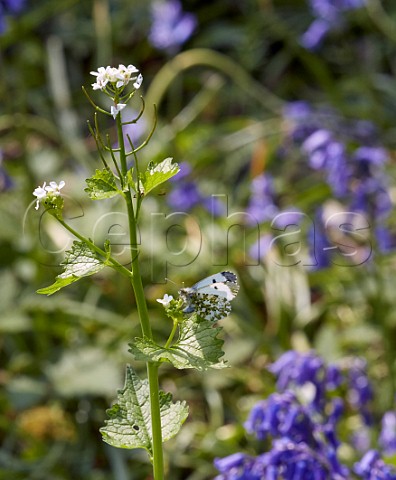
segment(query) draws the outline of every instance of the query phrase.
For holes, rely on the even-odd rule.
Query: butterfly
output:
[[[237,295],[239,288],[236,275],[233,272],[223,271],[205,278],[195,284],[191,287],[180,289],[179,294],[183,299],[186,305],[183,312],[187,314],[196,312],[199,317],[208,320],[217,321],[229,315],[231,311],[231,306],[230,302]]]

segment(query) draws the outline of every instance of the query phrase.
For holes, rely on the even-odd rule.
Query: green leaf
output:
[[[212,322],[200,319],[195,314],[181,324],[180,325],[179,339],[175,344],[168,348],[160,346],[147,338],[136,338],[134,343],[130,345],[130,352],[134,355],[136,360],[156,362],[169,362],[179,369],[193,368],[199,370],[206,370],[211,368],[218,369],[227,367],[226,363],[219,359],[225,354],[222,350],[223,341],[216,337],[222,328],[214,327]]]
[[[140,179],[144,192],[144,194],[148,194],[149,192],[175,175],[180,171],[179,165],[176,163],[172,163],[172,158],[169,157],[164,160],[156,165],[149,164],[147,171],[140,174]]]
[[[129,449],[138,448],[145,448],[152,456],[152,435],[150,409],[150,402],[148,381],[139,378],[132,368],[128,366],[126,372],[126,379],[124,388],[118,392],[117,402],[107,412],[109,419],[105,421],[105,426],[100,429],[104,441],[112,446]],[[163,442],[171,438],[177,434],[188,415],[188,408],[185,402],[172,402],[172,394],[160,391],[160,410]]]
[[[37,293],[42,294],[51,295],[61,289],[75,282],[84,277],[92,275],[100,271],[105,265],[85,243],[74,240],[71,250],[67,251],[65,259],[61,264],[65,267],[63,272],[56,277],[56,282],[47,287],[37,290]]]
[[[112,172],[106,169],[96,170],[95,174],[90,178],[86,179],[87,186],[84,190],[88,193],[89,197],[94,200],[99,200],[113,197],[116,195],[122,193],[118,189],[116,185],[115,178]]]

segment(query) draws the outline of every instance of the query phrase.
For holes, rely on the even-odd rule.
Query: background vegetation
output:
[[[166,445],[166,457],[173,479],[201,480],[216,476],[212,459],[254,446],[241,427],[254,403],[275,390],[274,378],[264,367],[289,348],[305,351],[313,348],[329,362],[352,354],[366,358],[374,392],[372,411],[376,431],[383,412],[394,407],[396,318],[394,239],[396,88],[396,11],[393,3],[368,0],[366,5],[344,10],[316,45],[304,45],[304,34],[321,15],[305,0],[183,1],[183,10],[195,15],[190,34],[161,45],[154,37],[153,3],[145,0],[42,1],[0,1],[0,19],[4,22],[0,39],[0,226],[0,303],[0,479],[52,479],[117,480],[150,478],[145,452],[116,450],[103,444],[98,431],[117,389],[123,386],[124,364],[131,361],[127,345],[139,332],[134,299],[128,282],[106,270],[47,299],[34,292],[52,282],[71,239],[49,219],[34,211],[32,191],[46,178],[66,181],[65,193],[69,220],[97,241],[119,239],[122,260],[123,216],[117,202],[90,202],[84,192],[85,180],[100,163],[86,123],[94,114],[80,88],[94,82],[89,72],[105,65],[134,64],[144,74],[143,93],[148,108],[131,134],[142,140],[153,125],[153,103],[158,107],[158,129],[140,158],[146,162],[170,156],[184,165],[185,177],[177,176],[172,188],[161,192],[144,212],[141,232],[146,290],[157,339],[170,330],[156,299],[167,293],[175,295],[178,287],[165,281],[166,276],[178,285],[191,285],[208,274],[227,268],[237,272],[241,286],[232,315],[222,323],[228,370],[199,373],[162,369],[161,384],[177,399],[186,399],[191,413],[179,436]],[[364,226],[352,222],[354,231],[324,230],[324,220],[337,211],[363,214]],[[284,230],[285,224],[270,225],[277,214],[291,211],[303,213],[289,231],[293,236],[269,246],[270,239]],[[167,214],[180,210],[189,212],[178,229],[152,222],[152,212]],[[331,140],[311,147],[306,139],[315,132],[331,132]],[[323,147],[342,145],[342,162],[332,167],[333,157]],[[102,126],[115,138],[111,122]],[[172,255],[185,245],[184,255]],[[235,220],[244,227],[233,227],[226,233]]]

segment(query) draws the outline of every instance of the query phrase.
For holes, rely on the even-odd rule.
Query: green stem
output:
[[[168,339],[164,347],[165,348],[169,348],[169,347],[172,342],[177,330],[178,326],[178,322],[177,320],[173,320],[173,327]]]
[[[124,196],[126,202],[129,225],[131,256],[131,268],[132,274],[131,281],[134,292],[143,335],[152,339],[152,333],[140,270],[139,261],[139,252],[137,246],[137,226],[133,203],[131,187],[129,187]],[[154,475],[154,480],[164,480],[164,475],[161,420],[159,398],[158,364],[147,362],[147,369],[150,397],[150,407],[152,430],[153,454],[152,458]],[[120,155],[121,171],[124,178],[127,173],[127,162],[122,127],[121,115],[119,113],[116,118]]]

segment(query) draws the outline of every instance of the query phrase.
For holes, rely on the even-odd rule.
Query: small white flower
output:
[[[93,71],[89,74],[96,76],[96,81],[92,86],[94,90],[101,89],[99,90],[104,90],[109,80],[108,78],[106,69],[103,67],[99,67],[98,71],[97,72]]]
[[[59,182],[59,186],[55,181],[51,181],[49,185],[50,186],[45,187],[45,190],[50,194],[54,196],[59,196],[60,194],[60,190],[65,186],[65,182],[63,180]]]
[[[139,89],[143,81],[143,77],[142,74],[139,74],[136,80],[133,84],[133,85],[135,89]]]
[[[126,104],[124,104],[118,103],[117,105],[113,106],[111,106],[111,115],[112,115],[115,120],[116,118],[116,117],[120,111],[124,109],[126,106]]]
[[[40,201],[44,199],[47,195],[46,184],[46,182],[44,182],[43,187],[39,186],[33,191],[33,195],[37,197],[37,199],[35,209],[38,210],[40,203]]]
[[[171,295],[165,294],[163,298],[161,299],[157,299],[157,302],[161,303],[164,307],[170,306],[169,305],[172,300],[173,300],[173,296]]]

